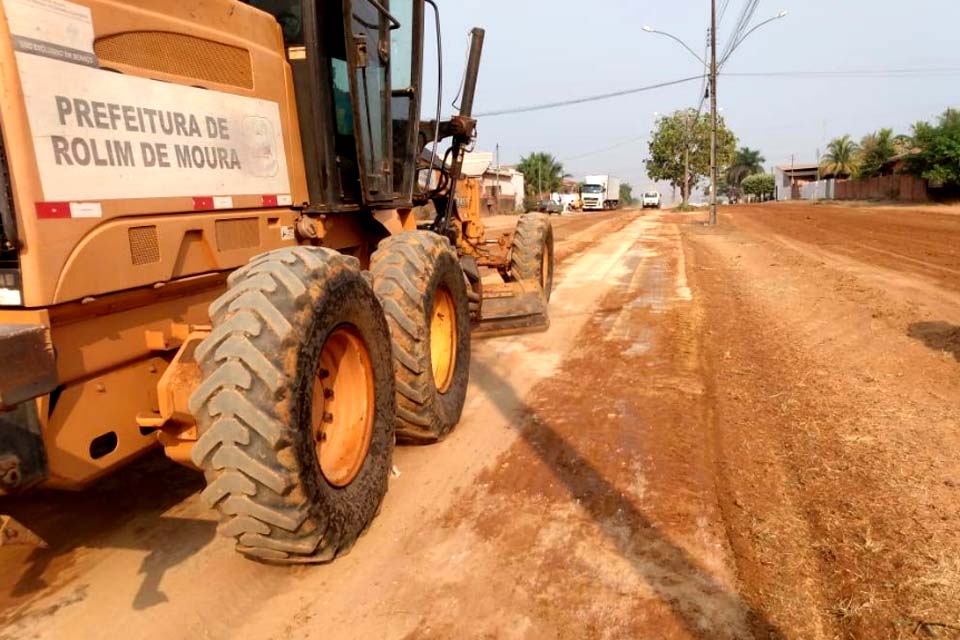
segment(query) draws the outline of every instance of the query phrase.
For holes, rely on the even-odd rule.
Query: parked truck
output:
[[[553,274],[553,240],[549,217],[536,213],[520,216],[516,228],[488,239],[478,214],[456,207],[463,152],[476,138],[472,109],[484,33],[474,29],[459,113],[441,122],[439,95],[425,96],[421,85],[425,31],[433,1],[295,0],[0,0],[0,465],[0,497],[39,487],[79,489],[153,448],[206,474],[202,500],[220,513],[220,530],[246,556],[278,563],[324,562],[347,550],[378,512],[387,488],[395,440],[424,444],[446,438],[461,417],[468,382],[471,332],[543,329]],[[0,499],[0,544],[27,541],[29,532],[3,513]],[[414,210],[431,203],[435,219],[418,222]],[[429,105],[437,118],[420,122],[421,105]]]
[[[590,175],[585,178],[581,191],[584,211],[592,211],[616,209],[619,205],[620,180],[608,175]]]

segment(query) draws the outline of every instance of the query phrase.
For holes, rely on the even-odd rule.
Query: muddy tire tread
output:
[[[284,368],[303,339],[300,318],[307,313],[326,280],[345,270],[359,271],[357,260],[328,249],[296,247],[273,251],[257,257],[228,277],[229,289],[209,307],[213,330],[194,352],[205,379],[190,398],[190,410],[196,418],[201,434],[193,450],[193,463],[204,469],[208,483],[200,498],[218,510],[221,517],[219,532],[236,540],[238,551],[258,559],[276,562],[319,562],[328,560],[353,542],[325,535],[329,525],[308,503],[307,495],[295,481],[302,475],[299,461],[293,449],[297,440],[289,414],[290,399],[284,395],[285,380],[292,373]]]
[[[391,330],[397,391],[397,436],[399,441],[417,444],[428,444],[444,439],[459,418],[459,408],[453,419],[439,415],[434,403],[436,392],[429,357],[429,329],[424,325],[426,276],[439,260],[451,260],[459,267],[459,259],[447,238],[430,232],[419,231],[404,233],[382,240],[372,258],[371,265],[375,290],[383,306]],[[464,313],[468,314],[465,285],[460,274],[462,292],[457,295],[463,299]]]

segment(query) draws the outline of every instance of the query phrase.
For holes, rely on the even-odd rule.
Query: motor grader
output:
[[[537,214],[521,216],[515,229],[488,239],[481,219],[458,211],[456,193],[463,153],[476,137],[472,111],[484,32],[474,29],[458,114],[441,121],[439,96],[423,96],[424,25],[440,26],[433,0],[205,0],[0,0],[0,221],[0,495],[39,487],[78,489],[157,446],[178,462],[202,469],[208,482],[201,498],[221,513],[220,529],[248,557],[282,563],[322,562],[349,548],[377,513],[386,492],[394,442],[430,443],[444,438],[460,419],[468,383],[471,333],[543,329],[553,274],[553,238],[549,220]],[[28,530],[7,517],[0,519],[0,541],[25,540]],[[419,224],[413,211],[430,204],[437,215]]]

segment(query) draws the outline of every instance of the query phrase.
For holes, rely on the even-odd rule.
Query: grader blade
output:
[[[43,548],[47,547],[46,542],[30,530],[18,522],[10,516],[0,515],[0,547],[7,545],[28,545]]]
[[[473,335],[482,337],[544,331],[549,328],[549,319],[547,311],[547,301],[539,282],[535,280],[520,280],[512,282],[493,284],[484,284],[481,311],[481,321],[473,328]]]

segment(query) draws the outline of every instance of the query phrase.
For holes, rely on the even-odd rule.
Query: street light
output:
[[[653,34],[662,35],[675,41],[685,48],[688,52],[696,58],[704,68],[708,67],[708,63],[681,39],[667,32],[659,31],[648,25],[644,25],[642,28],[643,31]]]
[[[758,24],[749,30],[735,42],[726,55],[720,62],[721,66],[725,63],[736,49],[754,32],[764,26],[776,20],[782,19],[789,14],[789,10],[781,10],[778,14]]]
[[[709,225],[714,226],[717,222],[717,186],[718,182],[717,163],[717,134],[718,126],[717,87],[718,69],[722,66],[745,39],[758,29],[771,22],[782,18],[788,15],[788,10],[781,10],[777,15],[754,26],[735,41],[719,63],[717,59],[717,19],[716,0],[711,0],[710,51],[711,55],[709,64],[681,39],[669,33],[658,31],[647,25],[642,26],[644,32],[662,35],[679,43],[703,65],[709,78],[709,93],[711,104],[711,202],[709,220]]]

